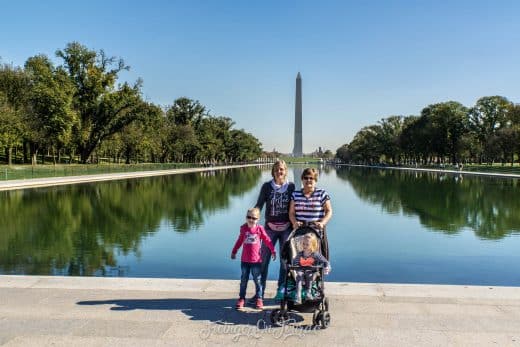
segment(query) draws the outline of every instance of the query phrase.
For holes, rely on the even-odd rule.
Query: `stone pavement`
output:
[[[310,325],[311,313],[293,313],[290,325],[283,327],[272,327],[268,315],[275,305],[267,306],[264,311],[249,309],[238,311],[234,309],[239,283],[233,280],[157,279],[74,277],[17,276],[2,275],[0,279],[0,346],[170,346],[259,345],[283,344],[290,346],[520,346],[520,288],[434,285],[367,284],[361,283],[326,283],[326,291],[330,299],[331,326],[326,330],[315,329]],[[273,295],[274,282],[269,282],[267,296]]]

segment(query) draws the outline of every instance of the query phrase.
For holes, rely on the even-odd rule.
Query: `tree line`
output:
[[[63,161],[87,163],[106,158],[114,162],[211,162],[232,162],[252,160],[259,157],[262,152],[261,144],[256,137],[242,129],[233,129],[234,121],[228,117],[211,115],[205,106],[194,100],[184,97],[177,98],[172,105],[160,106],[144,100],[141,92],[142,80],[138,80],[134,83],[118,83],[119,74],[129,68],[122,59],[108,56],[103,50],[95,51],[77,42],[71,42],[55,54],[63,63],[57,66],[45,55],[36,55],[27,59],[23,67],[6,64],[0,64],[0,153],[4,154],[0,159],[10,165],[16,157],[20,162],[36,164],[39,156],[50,155],[54,163]]]
[[[451,101],[433,104],[423,108],[419,116],[391,116],[381,119],[377,124],[364,127],[358,131],[351,142],[340,147],[336,153],[337,157],[346,162],[364,164],[390,163],[395,164],[418,164],[425,165],[434,164],[487,163],[491,164],[497,162],[513,164],[520,156],[520,104],[516,104],[501,96],[487,96],[479,99],[473,107],[466,107],[457,101]]]

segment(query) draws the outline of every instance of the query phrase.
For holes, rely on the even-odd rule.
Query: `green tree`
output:
[[[475,134],[485,152],[480,155],[479,162],[481,162],[485,153],[491,160],[493,160],[493,156],[496,151],[495,141],[492,143],[489,142],[496,132],[507,124],[508,113],[511,109],[512,104],[507,98],[500,96],[487,96],[479,99],[474,107],[469,110],[470,126],[472,130]]]
[[[387,159],[391,159],[391,161],[395,164],[400,160],[401,149],[399,145],[399,137],[402,131],[403,125],[404,116],[390,116],[379,121],[380,128],[377,136],[381,152]]]
[[[344,144],[336,150],[336,157],[341,160],[345,162],[351,162],[352,159],[352,155],[349,149],[349,144]]]
[[[173,123],[177,125],[190,125],[196,127],[201,120],[208,115],[206,108],[197,101],[192,100],[186,97],[180,97],[174,101],[173,105],[168,107],[166,113],[166,117]]]
[[[75,142],[83,163],[87,162],[91,154],[101,142],[137,119],[145,106],[141,98],[140,89],[142,82],[138,81],[132,86],[127,83],[117,86],[115,85],[120,72],[129,69],[122,59],[118,60],[114,57],[108,57],[103,51],[95,52],[76,42],[72,42],[67,45],[65,49],[56,51],[57,56],[63,59],[65,68],[76,89],[73,106],[79,115],[78,125],[74,128]]]
[[[381,132],[381,125],[373,125],[362,128],[354,137],[348,147],[351,155],[351,160],[358,163],[371,164],[378,163],[382,153],[378,137]]]
[[[427,131],[430,141],[432,152],[438,155],[438,160],[443,160],[445,156],[449,156],[452,163],[458,163],[461,150],[461,137],[468,129],[468,109],[459,103],[454,101],[447,102],[430,105],[422,110],[421,117],[426,117]]]
[[[403,154],[408,162],[416,163],[423,157],[424,149],[419,148],[419,144],[418,141],[420,141],[421,122],[419,116],[408,116],[403,119],[403,123],[401,132],[398,139],[399,146]]]
[[[0,91],[0,149],[5,149],[6,153],[6,161],[8,165],[12,165],[12,149],[16,146],[21,144],[24,132],[24,127],[20,112],[17,112],[8,102],[4,94]]]
[[[26,104],[28,84],[27,76],[21,68],[6,64],[0,65],[0,149],[5,149],[7,158],[6,162],[10,165],[12,162],[12,149],[21,144],[25,135],[26,128],[23,119],[26,109]]]
[[[253,135],[244,131],[243,129],[239,130],[233,129],[230,133],[231,141],[227,147],[226,153],[228,158],[233,162],[240,161],[248,161],[253,160],[259,158],[262,153],[262,149],[261,144]]]
[[[44,55],[40,55],[29,58],[25,64],[25,70],[29,80],[28,103],[28,112],[26,118],[30,140],[32,144],[33,164],[36,164],[36,155],[39,149],[44,146],[51,146],[53,150],[58,149],[69,142],[71,137],[71,130],[77,119],[75,113],[72,108],[72,98],[75,90],[73,85],[67,76],[65,71],[60,68],[56,69],[48,58]]]

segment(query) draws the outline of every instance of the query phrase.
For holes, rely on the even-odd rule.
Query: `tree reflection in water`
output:
[[[155,233],[162,221],[166,220],[175,232],[187,232],[202,227],[206,216],[229,206],[231,197],[241,195],[255,187],[261,175],[260,169],[256,168],[237,169],[108,182],[6,192],[0,192],[0,272],[17,274],[62,275],[107,275],[111,268],[117,267],[116,258],[117,253],[127,254],[131,252],[138,254],[142,239],[148,235]]]
[[[512,233],[520,232],[520,198],[520,185],[518,179],[495,178],[408,171],[342,167],[337,169],[337,176],[341,179],[349,182],[356,194],[363,200],[382,207],[385,211],[391,214],[402,214],[410,216],[418,216],[422,225],[430,229],[450,234],[457,233],[464,228],[469,228],[474,231],[477,236],[483,239],[500,239]]]

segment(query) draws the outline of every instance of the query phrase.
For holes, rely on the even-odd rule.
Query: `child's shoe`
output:
[[[263,309],[264,305],[263,304],[263,300],[260,298],[259,297],[256,301],[256,309]]]
[[[279,301],[283,300],[284,299],[285,289],[283,287],[279,287],[281,288],[278,288],[277,293],[274,299],[274,300]]]
[[[240,309],[244,308],[245,300],[241,298],[239,299],[238,300],[236,304],[236,309]]]

